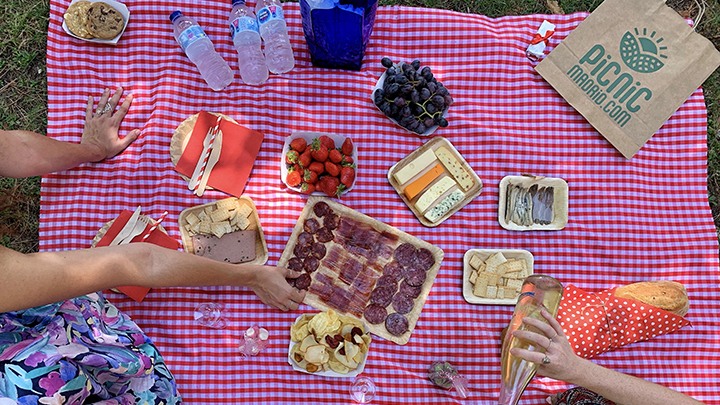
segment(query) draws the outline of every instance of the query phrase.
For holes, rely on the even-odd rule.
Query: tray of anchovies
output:
[[[501,226],[505,229],[519,231],[542,230],[559,230],[564,228],[568,221],[568,186],[566,181],[560,178],[556,178],[528,175],[507,176],[502,179],[499,186],[499,200],[498,219]]]

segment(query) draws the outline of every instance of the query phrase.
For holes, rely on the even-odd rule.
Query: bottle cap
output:
[[[172,23],[173,22],[178,18],[184,15],[183,14],[181,11],[177,10],[170,14],[169,19]]]

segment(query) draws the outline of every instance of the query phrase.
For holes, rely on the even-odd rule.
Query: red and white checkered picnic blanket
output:
[[[346,205],[443,248],[446,255],[409,344],[402,347],[378,338],[373,341],[364,374],[375,380],[378,391],[374,404],[444,402],[496,404],[499,387],[499,334],[511,316],[513,306],[471,305],[462,300],[462,255],[470,248],[528,249],[535,257],[535,270],[592,292],[640,280],[673,279],[686,285],[691,301],[688,317],[693,327],[603,354],[594,360],[611,368],[655,381],[710,403],[720,404],[716,386],[720,378],[720,309],[718,298],[718,243],[708,203],[706,183],[706,111],[702,92],[698,89],[632,160],[626,160],[539,76],[524,51],[544,18],[557,25],[551,48],[583,20],[587,14],[515,16],[497,19],[432,9],[381,6],[361,72],[322,69],[311,66],[296,2],[284,6],[297,62],[295,69],[258,87],[245,86],[238,78],[223,92],[211,92],[174,40],[168,14],[179,8],[199,21],[224,57],[237,70],[237,57],[228,35],[227,20],[230,7],[228,1],[126,0],[131,16],[128,28],[115,48],[72,39],[61,29],[62,15],[70,0],[52,0],[48,39],[49,135],[56,139],[78,142],[82,131],[86,96],[121,85],[136,96],[121,131],[142,128],[142,136],[122,154],[110,160],[43,177],[40,236],[42,251],[87,248],[98,229],[122,210],[142,205],[143,213],[156,217],[167,209],[170,213],[163,225],[179,240],[177,218],[182,209],[226,196],[213,190],[200,199],[192,195],[172,167],[168,150],[173,129],[186,117],[201,110],[223,113],[266,136],[245,192],[257,204],[270,251],[269,265],[277,262],[306,199],[286,189],[280,179],[279,160],[284,138],[293,131],[325,131],[353,137],[359,149],[359,176],[354,190],[341,200]],[[117,293],[109,297],[147,332],[163,353],[187,403],[349,403],[349,380],[324,378],[294,372],[286,362],[290,325],[299,313],[312,311],[308,306],[295,313],[284,313],[264,306],[249,289],[221,288],[155,288],[140,305]],[[450,140],[480,176],[485,186],[480,196],[437,228],[423,227],[390,186],[386,178],[389,167],[426,141],[397,127],[373,107],[370,91],[383,70],[378,60],[384,56],[407,61],[417,58],[430,66],[456,99],[449,112],[449,126],[435,133]],[[498,225],[498,184],[503,176],[525,173],[564,178],[569,185],[569,223],[563,231],[512,232]],[[470,398],[463,402],[457,394],[432,386],[425,373],[433,360],[450,360],[469,380]],[[269,329],[271,345],[256,358],[244,360],[237,349],[243,331],[254,323]],[[192,318],[196,303],[218,302],[226,305],[227,328],[217,331],[197,325]],[[522,403],[540,403],[546,394],[566,388],[564,383],[538,378],[528,387]]]

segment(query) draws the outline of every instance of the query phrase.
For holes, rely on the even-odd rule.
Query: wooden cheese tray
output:
[[[302,276],[289,282],[299,289],[308,289],[304,303],[322,311],[332,309],[339,313],[356,318],[366,323],[370,332],[402,346],[408,342],[444,257],[442,249],[327,198],[311,196],[301,214],[277,265],[303,272]],[[387,325],[396,333],[391,334]]]
[[[454,146],[446,139],[442,137],[435,137],[408,155],[390,168],[387,176],[388,180],[400,197],[424,226],[434,227],[439,225],[448,218],[461,209],[481,193],[483,186],[482,181]],[[416,164],[416,160],[430,150],[434,153],[443,148],[447,150],[464,171],[471,186],[466,189],[460,185],[455,177],[440,161],[437,157],[426,164],[422,163],[422,169],[406,181],[402,182],[397,179],[396,175],[407,166]],[[456,184],[436,198],[427,210],[420,211],[415,205],[426,191],[445,178],[456,180]],[[464,197],[442,216],[433,222],[424,215],[456,189],[464,193]],[[408,185],[415,184],[425,178],[427,173],[438,168],[439,175],[428,183],[413,198],[408,198],[405,191]]]

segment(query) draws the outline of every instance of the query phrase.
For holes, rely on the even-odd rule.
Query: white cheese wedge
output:
[[[424,152],[404,166],[395,172],[394,177],[400,184],[404,184],[434,162],[437,158],[433,150],[429,149]]]
[[[435,152],[437,157],[456,180],[461,185],[463,189],[467,191],[474,185],[474,181],[472,177],[461,162],[456,158],[454,154],[444,147],[440,147]]]
[[[422,194],[418,199],[415,204],[416,209],[423,212],[429,208],[434,202],[455,185],[457,184],[451,177],[445,176],[435,183]]]
[[[452,209],[456,206],[465,198],[465,194],[460,190],[455,190],[436,205],[425,213],[424,216],[431,222],[435,222],[445,215]]]

